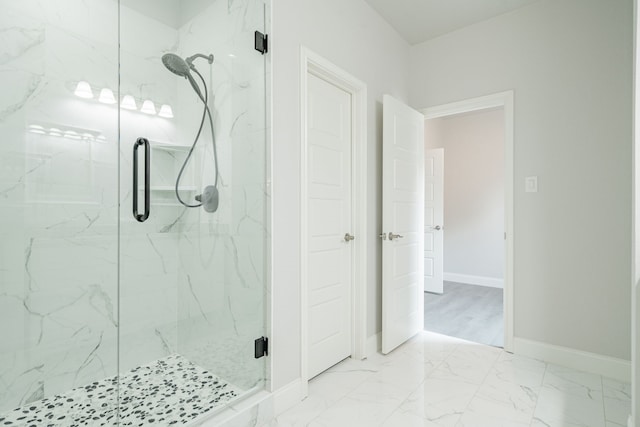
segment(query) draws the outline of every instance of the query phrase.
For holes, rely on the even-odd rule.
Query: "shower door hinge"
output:
[[[258,31],[255,31],[254,35],[255,45],[255,50],[259,51],[263,55],[268,52],[268,35],[266,35]]]
[[[256,359],[260,358],[264,356],[268,356],[268,338],[265,337],[261,337],[255,340],[254,355]]]

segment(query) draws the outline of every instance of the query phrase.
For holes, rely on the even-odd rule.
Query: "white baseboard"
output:
[[[466,284],[475,285],[498,288],[504,288],[504,280],[502,279],[489,277],[469,275],[445,272],[443,275],[443,280],[454,282]]]
[[[371,336],[367,339],[366,348],[366,353],[367,357],[376,353],[380,351],[381,349],[381,333],[374,334],[376,335]]]
[[[572,368],[583,371],[597,374],[620,381],[627,382],[631,382],[631,362],[626,360],[601,355],[560,346],[553,345],[516,337],[514,340],[514,353],[551,363]]]
[[[278,416],[284,412],[302,401],[303,397],[302,386],[302,380],[298,378],[287,385],[273,392],[273,396],[274,416]]]

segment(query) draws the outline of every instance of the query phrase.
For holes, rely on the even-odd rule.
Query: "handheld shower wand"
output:
[[[203,114],[197,134],[177,177],[175,187],[175,193],[179,202],[186,207],[194,208],[202,206],[208,212],[216,212],[219,202],[219,192],[217,187],[219,174],[218,169],[217,149],[215,138],[215,134],[211,112],[208,105],[208,93],[206,83],[204,79],[193,64],[193,61],[198,58],[203,58],[207,60],[209,64],[213,63],[214,59],[213,55],[196,54],[184,59],[172,53],[168,53],[162,56],[162,62],[169,71],[188,80],[190,84],[204,105],[204,109]],[[194,196],[198,204],[188,204],[181,199],[179,192],[179,185],[182,175],[187,164],[190,159],[201,134],[205,118],[208,117],[212,136],[213,150],[213,154],[215,166],[215,178],[214,185],[206,186],[202,194]],[[200,79],[204,87],[204,96],[202,93],[199,86],[190,72],[193,71]]]

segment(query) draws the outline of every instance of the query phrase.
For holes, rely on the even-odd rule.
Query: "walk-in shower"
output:
[[[0,0],[0,135],[0,425],[74,426],[198,425],[220,409],[264,387],[266,358],[255,352],[265,341],[265,292],[268,273],[268,213],[265,56],[254,48],[254,31],[266,32],[264,0],[55,0]]]

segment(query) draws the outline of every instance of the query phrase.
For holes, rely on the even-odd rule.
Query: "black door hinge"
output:
[[[255,340],[254,355],[256,359],[260,358],[264,356],[268,356],[268,338],[264,337],[261,337]]]
[[[259,51],[263,55],[268,52],[268,35],[266,35],[258,31],[255,31],[254,35],[255,45],[255,50]]]

